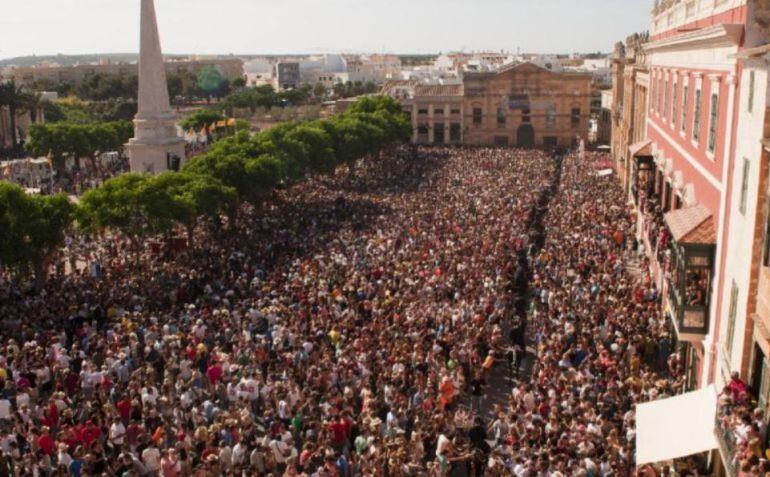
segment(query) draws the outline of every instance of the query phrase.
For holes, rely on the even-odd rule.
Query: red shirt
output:
[[[131,401],[127,399],[117,402],[115,405],[123,421],[129,421],[131,410]]]
[[[337,421],[330,424],[329,427],[333,434],[333,442],[336,444],[341,444],[345,442],[347,432],[346,431],[347,425],[343,422]]]
[[[209,367],[206,373],[212,385],[215,385],[220,379],[222,375],[222,369],[220,365],[216,364]]]
[[[48,434],[43,434],[38,438],[37,443],[43,453],[49,456],[53,456],[55,452],[54,439]]]

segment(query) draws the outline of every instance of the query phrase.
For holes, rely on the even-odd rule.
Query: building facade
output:
[[[611,111],[611,154],[616,171],[624,189],[634,201],[638,201],[640,184],[631,182],[632,171],[640,166],[632,156],[643,157],[649,160],[649,148],[647,144],[646,117],[648,82],[648,70],[647,59],[644,49],[649,37],[646,33],[630,35],[624,43],[616,44],[612,65],[612,83],[613,101]]]
[[[768,192],[768,139],[770,131],[768,86],[770,61],[770,2],[759,0],[657,0],[652,12],[650,37],[644,46],[644,63],[626,53],[621,61],[616,59],[615,82],[623,78],[623,100],[615,103],[612,154],[639,216],[637,235],[646,250],[649,275],[661,292],[674,346],[685,375],[685,391],[715,386],[718,392],[736,375],[747,383],[749,392],[767,421],[770,390],[770,196]],[[738,475],[736,456],[736,429],[725,427],[723,420],[717,419],[718,452],[712,454],[716,475]]]
[[[300,68],[300,64],[297,62],[279,62],[274,67],[274,75],[277,88],[281,90],[295,89],[299,87],[301,83]]]
[[[592,97],[592,75],[583,73],[556,73],[529,63],[520,63],[489,73],[466,73],[463,80],[464,92],[464,143],[506,145],[521,147],[570,147],[576,145],[580,139],[587,140]]]
[[[592,93],[592,76],[585,73],[556,73],[529,63],[514,64],[495,73],[465,73],[462,84],[423,84],[412,80],[390,81],[383,86],[383,92],[399,100],[412,118],[414,142],[423,144],[450,143],[472,145],[488,145],[529,147],[571,147],[588,138]]]

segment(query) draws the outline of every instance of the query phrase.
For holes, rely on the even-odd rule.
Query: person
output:
[[[58,444],[65,444],[74,461],[80,445],[86,464],[82,474],[277,475],[335,475],[346,469],[359,475],[447,473],[468,465],[481,472],[469,448],[491,440],[489,475],[630,475],[633,471],[633,405],[683,390],[682,365],[659,370],[658,363],[676,363],[645,344],[665,336],[659,298],[649,293],[650,286],[626,271],[626,255],[618,250],[613,233],[633,234],[622,189],[578,166],[572,156],[559,159],[542,152],[499,148],[395,148],[361,160],[357,167],[292,182],[227,217],[201,217],[186,248],[140,243],[115,231],[98,238],[74,231],[69,253],[75,264],[100,261],[101,278],[79,269],[51,279],[39,294],[0,270],[0,396],[10,401],[13,410],[0,428],[0,449],[31,470],[55,468]],[[508,381],[494,361],[512,345],[533,352],[534,368]],[[473,400],[484,416],[497,416],[489,429],[479,429],[465,404]],[[484,388],[484,382],[511,385]],[[585,161],[601,160],[587,152]],[[728,402],[723,413],[737,408]]]
[[[744,381],[740,378],[740,374],[738,372],[734,372],[731,374],[731,378],[726,387],[731,396],[735,400],[739,400],[745,396],[747,392],[747,387]]]

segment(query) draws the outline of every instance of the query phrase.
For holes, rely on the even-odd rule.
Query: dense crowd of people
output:
[[[116,235],[103,240],[74,239],[72,246],[99,264],[99,270],[57,274],[39,295],[2,275],[0,286],[0,476],[363,476],[472,475],[533,477],[630,475],[634,468],[634,403],[674,394],[681,382],[653,285],[626,272],[631,228],[620,189],[570,155],[562,162],[544,152],[478,148],[398,149],[378,160],[365,160],[356,171],[311,179],[275,193],[262,207],[242,209],[236,224],[198,228],[193,248],[166,257]],[[518,372],[526,348],[536,355],[533,372]],[[532,293],[531,307],[522,310],[520,304]]]

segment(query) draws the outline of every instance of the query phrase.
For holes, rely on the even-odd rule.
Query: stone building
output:
[[[592,75],[585,73],[556,73],[530,63],[518,63],[491,73],[467,73],[464,77],[464,144],[491,144],[524,147],[538,147],[575,146],[581,139],[587,140],[592,97]]]
[[[644,46],[650,38],[647,33],[637,33],[628,37],[624,43],[616,44],[612,65],[612,84],[613,98],[612,111],[611,152],[616,171],[624,189],[636,198],[637,185],[631,183],[632,171],[640,167],[639,161],[651,161],[648,147],[644,148],[646,137],[646,111],[649,76]],[[640,160],[631,156],[638,156]]]
[[[497,72],[479,73],[466,73],[462,84],[448,84],[428,85],[412,81],[390,81],[384,85],[383,92],[399,100],[412,118],[414,142],[423,144],[456,143],[471,145],[505,145],[523,147],[569,147],[588,137],[592,92],[592,76],[585,73],[556,73],[529,63],[521,63],[504,68]]]

